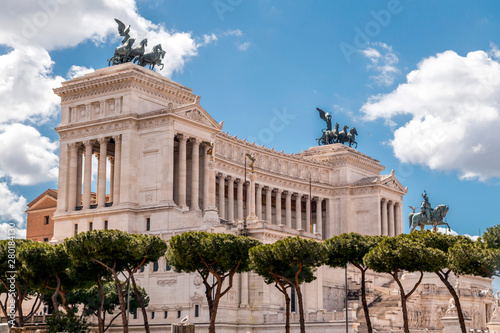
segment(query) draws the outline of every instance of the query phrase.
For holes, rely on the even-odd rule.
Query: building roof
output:
[[[47,189],[46,191],[41,194],[36,198],[29,203],[27,204],[28,208],[28,210],[38,203],[41,200],[47,196],[57,201],[57,199],[58,191],[53,189]]]

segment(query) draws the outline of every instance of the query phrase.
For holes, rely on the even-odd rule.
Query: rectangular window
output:
[[[159,266],[158,261],[155,261],[153,265],[153,271],[156,272],[159,270]]]
[[[92,231],[93,229],[93,222],[89,222],[89,231]]]
[[[48,225],[50,221],[50,217],[48,216],[44,216],[44,219],[45,225]]]
[[[133,319],[137,319],[137,308],[133,313]]]
[[[151,314],[151,319],[154,319],[155,318],[155,314],[154,310]]]
[[[150,218],[148,218],[150,217],[146,218],[146,231],[150,231],[150,226],[151,228],[150,223]]]
[[[166,261],[166,271],[170,271],[171,270],[171,266],[169,264],[167,260]]]
[[[145,268],[144,264],[142,267],[141,265],[140,272],[143,273],[145,269]]]
[[[50,240],[48,238],[44,238],[44,242],[48,242]]]
[[[77,235],[78,233],[78,224],[75,224],[74,227],[74,235]]]
[[[181,312],[180,309],[177,313],[177,318],[181,318]]]
[[[199,305],[195,305],[195,317],[199,317]]]
[[[295,291],[292,287],[291,292],[290,302],[291,308],[291,312],[296,312],[295,299],[296,297],[295,292]]]
[[[168,318],[168,311],[164,311],[164,319]]]
[[[108,230],[108,220],[105,220],[104,223],[104,230]]]

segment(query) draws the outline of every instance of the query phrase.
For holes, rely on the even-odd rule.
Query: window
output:
[[[153,271],[156,272],[159,270],[159,266],[158,261],[155,261],[153,265]]]
[[[141,265],[140,272],[143,273],[145,269],[145,268],[144,264],[142,267]]]
[[[78,224],[75,224],[74,227],[74,235],[77,235],[78,233]]]
[[[148,218],[150,217],[146,218],[146,231],[150,231],[150,218]]]
[[[48,225],[50,221],[50,217],[48,216],[44,216],[44,219],[45,225]]]
[[[92,231],[93,229],[93,222],[89,222],[89,231]]]
[[[108,230],[108,220],[105,220],[104,223],[104,230]]]
[[[168,311],[164,311],[164,319],[168,318]]]
[[[154,319],[155,318],[155,314],[154,310],[151,314],[151,319]]]
[[[199,305],[195,305],[195,317],[199,317]]]
[[[292,288],[291,291],[291,301],[290,299],[291,307],[291,312],[296,312],[295,299],[296,295],[295,294],[295,289]]]
[[[170,271],[171,270],[171,266],[169,264],[167,260],[166,261],[166,271]]]
[[[47,242],[50,240],[48,238],[43,238],[45,239],[42,241]]]
[[[137,309],[135,309],[135,311],[133,313],[133,319],[137,319]]]
[[[181,312],[179,309],[177,313],[177,318],[181,318]]]

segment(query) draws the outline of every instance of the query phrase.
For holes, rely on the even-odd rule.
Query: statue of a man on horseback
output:
[[[423,200],[421,204],[421,212],[415,214],[415,208],[411,206],[409,207],[414,211],[409,216],[410,232],[414,231],[417,227],[421,227],[422,231],[425,225],[433,225],[433,230],[437,232],[437,225],[446,225],[450,230],[450,228],[445,219],[450,206],[444,205],[439,205],[433,209],[429,201],[426,191],[422,194]]]

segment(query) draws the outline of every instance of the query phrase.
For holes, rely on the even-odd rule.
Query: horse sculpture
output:
[[[449,209],[449,205],[439,205],[431,211],[431,215],[430,219],[429,219],[421,213],[415,213],[415,208],[410,206],[414,212],[409,214],[409,225],[411,229],[410,232],[413,232],[417,227],[421,227],[421,230],[423,230],[425,225],[434,225],[433,229],[436,230],[438,225],[446,225],[450,231],[450,228],[447,222],[442,220],[446,217],[446,215]]]
[[[337,140],[339,132],[339,125],[337,122],[333,130],[324,130],[323,133],[322,137],[318,138],[318,144],[320,145],[324,145],[333,143],[337,143]]]
[[[353,127],[349,132],[347,135],[346,143],[347,142],[349,143],[349,147],[351,147],[352,144],[356,144],[355,148],[357,148],[357,142],[355,140],[355,136],[358,135],[358,134],[355,127]],[[343,141],[342,143],[344,143]]]
[[[138,65],[143,66],[143,67],[149,64],[150,65],[150,69],[154,69],[155,65],[162,66],[160,70],[162,70],[164,66],[164,65],[161,61],[164,57],[166,52],[162,50],[161,44],[160,44],[153,46],[153,51],[151,52],[146,53],[138,57],[134,58],[133,62],[136,63],[137,60],[138,64]]]
[[[108,59],[108,67],[111,63],[114,65],[123,63],[127,62],[127,60],[129,56],[130,51],[132,50],[132,46],[135,41],[135,39],[133,38],[129,38],[126,42],[125,44],[118,46],[115,50],[114,55],[112,58]]]
[[[147,37],[140,42],[140,46],[134,47],[136,48],[131,49],[128,55],[128,59],[124,62],[131,62],[134,58],[139,57],[144,54],[145,50],[145,46],[147,46]]]

